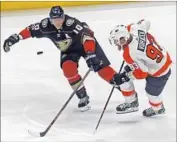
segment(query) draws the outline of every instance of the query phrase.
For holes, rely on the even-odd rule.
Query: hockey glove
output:
[[[10,51],[10,47],[16,43],[19,42],[20,38],[19,35],[15,34],[12,35],[4,41],[4,43],[3,47],[5,52],[9,52]]]
[[[124,71],[127,73],[131,72],[133,70],[129,67],[131,66],[126,65],[124,68]]]
[[[101,60],[97,57],[95,53],[88,52],[85,58],[86,61],[89,68],[90,68],[94,71],[96,72],[100,69],[102,68],[103,64],[102,60]]]
[[[116,73],[111,81],[111,84],[115,85],[117,87],[122,84],[129,81],[130,79],[126,74],[126,72],[122,72],[124,73],[117,74]]]

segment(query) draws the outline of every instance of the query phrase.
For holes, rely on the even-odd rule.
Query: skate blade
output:
[[[87,111],[91,109],[91,106],[87,105],[86,106],[79,108],[81,112],[83,112]]]
[[[116,114],[124,114],[138,111],[139,109],[137,106],[136,108],[132,108],[125,111],[116,111]]]

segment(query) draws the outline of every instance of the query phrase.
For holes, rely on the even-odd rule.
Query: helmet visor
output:
[[[50,19],[54,19],[58,18],[63,19],[65,18],[65,15],[63,14],[57,14],[55,15],[50,15]]]

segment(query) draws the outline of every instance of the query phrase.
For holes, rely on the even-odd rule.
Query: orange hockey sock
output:
[[[63,72],[65,76],[68,80],[72,88],[75,89],[80,82],[81,81],[81,77],[78,73],[77,64],[74,62],[70,60],[66,61],[62,64],[62,66]],[[84,86],[82,84],[80,88]]]

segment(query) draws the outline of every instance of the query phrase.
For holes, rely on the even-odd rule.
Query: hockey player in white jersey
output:
[[[125,99],[125,103],[118,105],[116,109],[118,113],[125,113],[129,112],[138,111],[138,106],[139,106],[137,94],[134,87],[133,82],[134,79],[146,79],[146,86],[145,88],[147,96],[149,100],[150,108],[148,108],[143,111],[143,115],[148,117],[156,115],[165,113],[165,109],[163,103],[162,96],[162,92],[164,88],[171,73],[170,66],[172,62],[170,56],[164,47],[160,46],[152,35],[148,31],[150,27],[150,22],[143,19],[137,23],[131,24],[127,26],[121,25],[116,26],[110,33],[110,37],[109,40],[112,45],[118,47],[118,50],[123,50],[123,58],[127,64],[124,68],[125,79],[120,86],[123,95]]]

